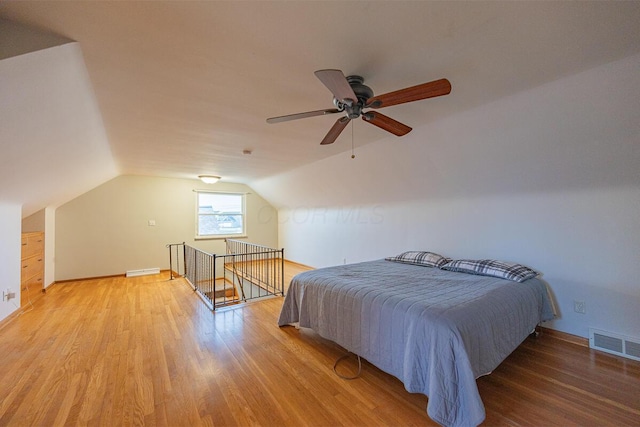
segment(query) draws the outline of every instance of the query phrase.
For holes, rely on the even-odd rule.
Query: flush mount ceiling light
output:
[[[221,177],[212,175],[199,175],[198,178],[207,184],[213,184],[217,182]]]

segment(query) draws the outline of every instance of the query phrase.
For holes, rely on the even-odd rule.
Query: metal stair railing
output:
[[[219,307],[268,296],[279,295],[284,296],[284,249],[275,249],[264,246],[226,238],[226,255],[210,254],[182,243],[166,245],[169,249],[171,278],[184,277],[194,290],[213,311]]]

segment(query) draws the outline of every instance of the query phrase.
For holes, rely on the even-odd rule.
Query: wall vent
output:
[[[590,328],[589,331],[589,344],[590,348],[636,360],[640,361],[640,338],[633,338],[609,332]]]
[[[149,269],[144,269],[132,270],[126,271],[126,277],[133,277],[146,275],[159,274],[161,269],[157,268],[147,268]]]

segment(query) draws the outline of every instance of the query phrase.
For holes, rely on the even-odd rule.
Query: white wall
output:
[[[8,301],[6,299],[0,301],[0,321],[8,316],[19,308],[20,302],[21,244],[20,224],[21,222],[21,206],[17,205],[0,202],[0,292],[9,290],[15,294],[15,298]]]
[[[45,208],[35,213],[22,219],[22,229],[21,227],[23,233],[30,232],[45,232]]]
[[[402,139],[392,137],[356,149],[356,160],[345,153],[251,185],[279,208],[280,245],[286,248],[289,259],[317,267],[379,258],[412,249],[432,250],[455,258],[494,258],[521,262],[541,271],[554,292],[561,314],[549,327],[586,337],[589,326],[640,337],[640,262],[640,54],[583,72],[419,128]],[[573,300],[586,301],[586,315],[573,312]],[[402,121],[401,108],[388,108],[384,113]]]
[[[169,269],[169,254],[166,244],[185,242],[189,245],[210,253],[225,254],[225,247],[223,239],[195,241],[196,201],[195,189],[248,193],[246,197],[247,208],[247,241],[272,247],[277,245],[277,222],[274,208],[246,185],[221,182],[209,186],[197,180],[134,176],[125,175],[116,178],[82,195],[58,208],[55,214],[55,275],[57,281],[62,280],[123,274],[129,270],[152,268]],[[148,220],[155,220],[155,226],[148,226]]]

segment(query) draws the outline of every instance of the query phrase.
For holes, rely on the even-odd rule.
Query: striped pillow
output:
[[[487,259],[483,260],[467,260],[464,259],[452,261],[439,268],[450,271],[460,272],[481,275],[496,277],[510,280],[518,282],[522,282],[528,279],[538,276],[538,272],[520,264]]]
[[[385,260],[428,267],[440,267],[452,260],[436,253],[425,251],[407,251],[397,256],[384,258],[387,259]]]

